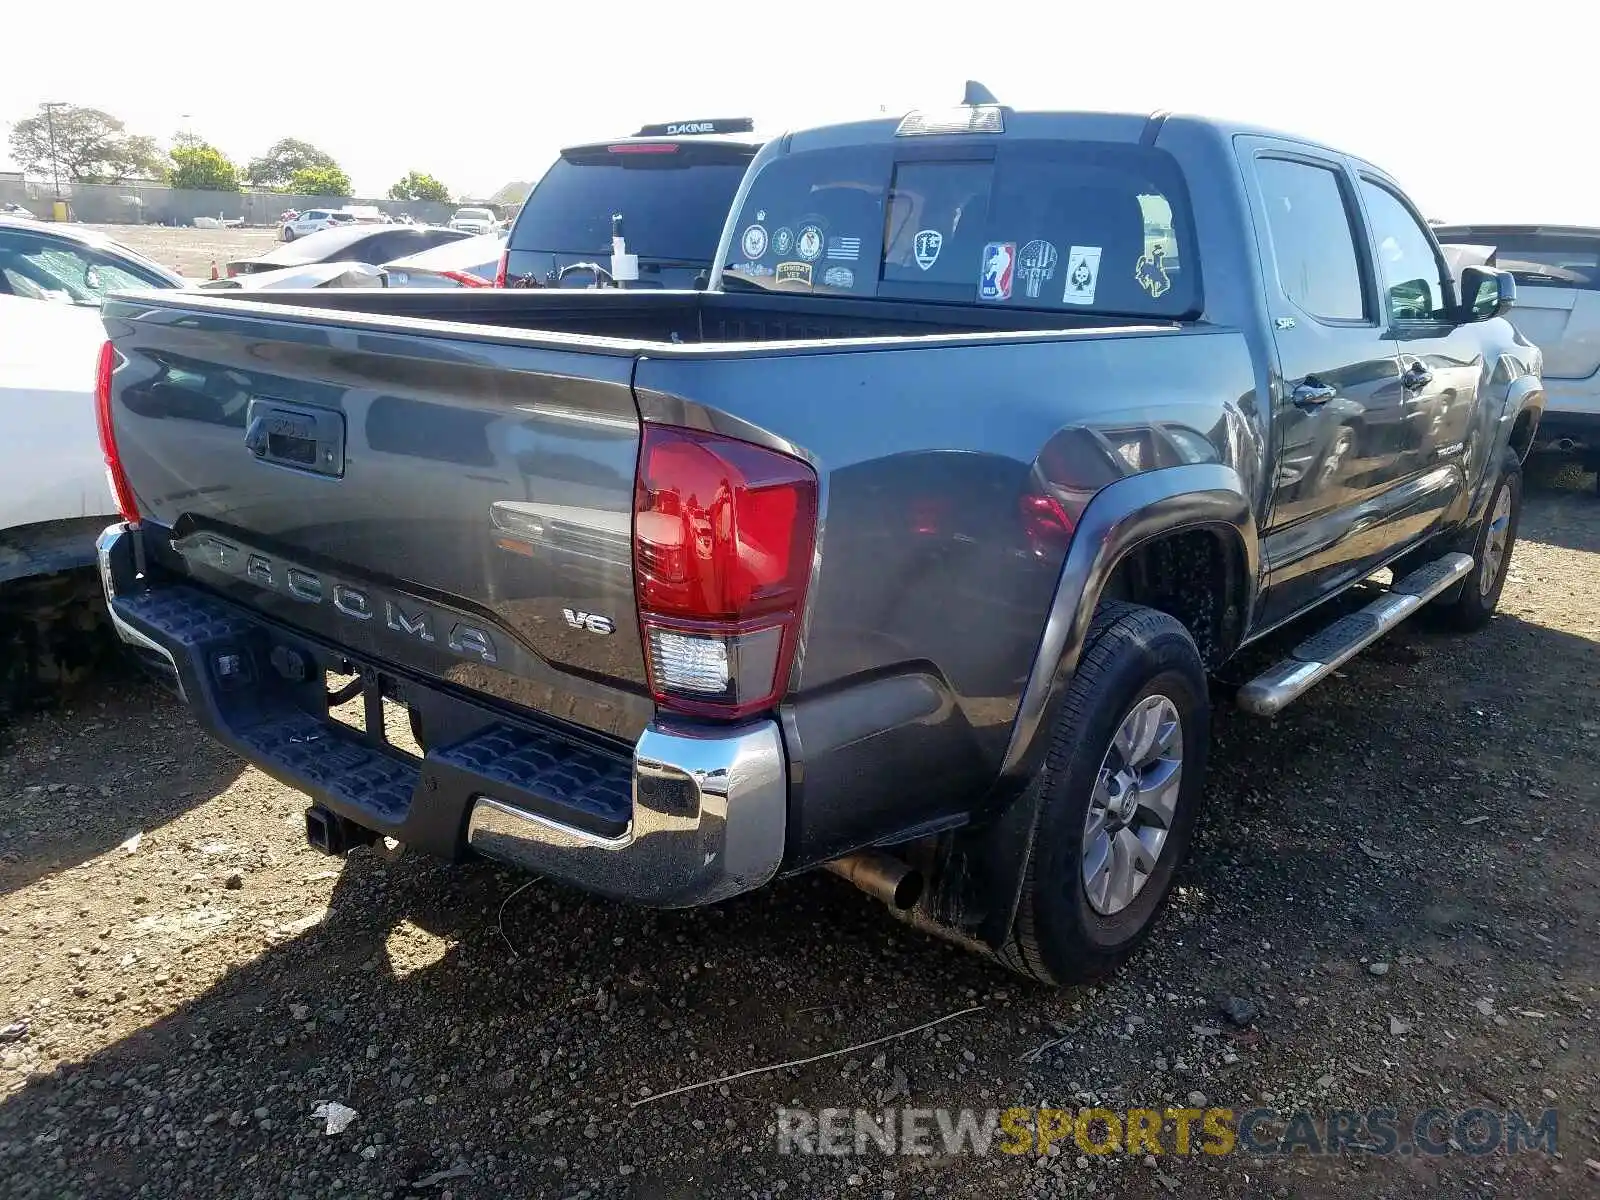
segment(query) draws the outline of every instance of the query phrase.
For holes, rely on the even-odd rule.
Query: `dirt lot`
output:
[[[1211,783],[1195,856],[1151,946],[1102,988],[1050,994],[887,919],[873,902],[828,875],[798,878],[705,911],[658,913],[626,908],[492,868],[356,853],[342,865],[305,848],[301,799],[207,742],[176,703],[132,678],[106,678],[66,709],[21,721],[0,757],[0,1021],[27,1023],[0,1041],[0,1193],[8,1197],[216,1196],[671,1197],[732,1196],[1507,1197],[1594,1195],[1600,1146],[1600,910],[1594,886],[1600,843],[1600,502],[1573,480],[1532,487],[1501,615],[1485,633],[1461,641],[1413,623],[1272,723],[1219,708]],[[1070,1141],[1053,1156],[811,1157],[776,1153],[776,1106],[1197,1106],[1559,1111],[1559,1154],[1319,1157],[1083,1157]],[[871,1040],[974,1005],[981,1010],[882,1046],[631,1108],[645,1094]],[[360,1114],[335,1137],[311,1113],[332,1100]],[[1232,998],[1240,1026],[1219,1013],[1218,997]]]
[[[215,261],[220,271],[225,273],[227,261],[258,256],[268,252],[278,245],[275,228],[213,230],[153,225],[90,225],[96,230],[191,279],[209,278],[211,263]]]

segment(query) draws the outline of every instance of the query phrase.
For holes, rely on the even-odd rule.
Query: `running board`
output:
[[[1383,595],[1356,612],[1345,615],[1299,645],[1286,658],[1241,687],[1237,697],[1238,706],[1256,715],[1272,716],[1427,603],[1467,576],[1475,563],[1468,554],[1451,553],[1425,565],[1398,580]]]

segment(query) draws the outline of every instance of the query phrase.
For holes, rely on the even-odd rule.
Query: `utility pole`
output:
[[[48,102],[40,105],[46,111],[55,199],[59,201],[62,198],[53,122],[53,110],[57,107],[69,107],[63,102]]]

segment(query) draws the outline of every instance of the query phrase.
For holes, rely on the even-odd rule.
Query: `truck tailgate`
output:
[[[225,313],[125,300],[108,305],[104,319],[120,358],[113,378],[112,413],[120,456],[145,521],[169,529],[174,563],[214,590],[284,623],[374,660],[447,681],[621,739],[635,739],[652,715],[634,610],[630,531],[640,421],[631,391],[632,351],[588,343],[581,353],[504,338],[330,326],[294,314]]]

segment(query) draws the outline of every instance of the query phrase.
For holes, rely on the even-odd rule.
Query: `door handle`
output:
[[[1336,397],[1337,389],[1309,378],[1292,389],[1291,400],[1296,406],[1304,409],[1317,408]]]
[[[1408,390],[1420,390],[1432,381],[1433,375],[1430,369],[1419,359],[1410,364],[1402,375],[1402,384]]]

